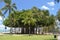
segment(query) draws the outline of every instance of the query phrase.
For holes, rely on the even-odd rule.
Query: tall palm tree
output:
[[[6,5],[0,10],[5,11],[4,13],[4,17],[6,13],[9,12],[9,16],[12,11],[16,12],[15,11],[16,8],[17,10],[16,4],[14,2],[12,5],[11,0],[2,0],[4,1]],[[10,19],[11,21],[11,17],[9,17]],[[6,27],[5,28],[6,30]]]

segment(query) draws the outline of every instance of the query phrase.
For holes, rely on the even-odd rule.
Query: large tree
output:
[[[12,17],[11,21],[14,21],[11,23],[15,23],[13,24],[15,25],[12,24],[11,27],[20,27],[25,27],[30,30],[32,30],[30,29],[36,27],[34,26],[38,27],[36,26],[49,27],[51,25],[55,25],[53,24],[54,22],[54,17],[49,15],[49,11],[47,10],[41,10],[35,7],[34,8],[26,10],[18,11],[15,12],[17,13],[11,13],[7,19],[5,19],[4,24],[5,25],[10,27],[9,25],[10,25],[9,17]],[[14,16],[13,17],[13,15],[14,15]],[[7,21],[8,21],[8,22],[7,23]],[[52,27],[51,26],[51,28],[52,28]],[[30,32],[29,31],[29,33],[30,33]]]

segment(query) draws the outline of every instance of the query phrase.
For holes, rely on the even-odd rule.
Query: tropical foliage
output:
[[[10,14],[8,18],[6,18],[3,24],[6,26],[11,27],[27,27],[25,28],[29,29],[33,28],[37,26],[42,27],[40,26],[45,27],[49,27],[50,25],[52,29],[55,27],[53,26],[55,21],[55,20],[53,15],[49,15],[49,11],[47,10],[41,10],[38,8],[34,7],[31,9],[19,11],[15,11],[15,13],[13,12]],[[9,17],[11,17],[11,20],[9,20]],[[13,21],[12,22],[12,23],[9,22]]]

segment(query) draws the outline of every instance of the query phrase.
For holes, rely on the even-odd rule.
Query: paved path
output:
[[[57,39],[60,40],[60,36],[58,36]]]

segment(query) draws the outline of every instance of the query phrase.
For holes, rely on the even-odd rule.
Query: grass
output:
[[[55,40],[53,36],[54,35],[30,35],[32,36],[26,35],[2,35],[1,37],[0,35],[0,40]]]

